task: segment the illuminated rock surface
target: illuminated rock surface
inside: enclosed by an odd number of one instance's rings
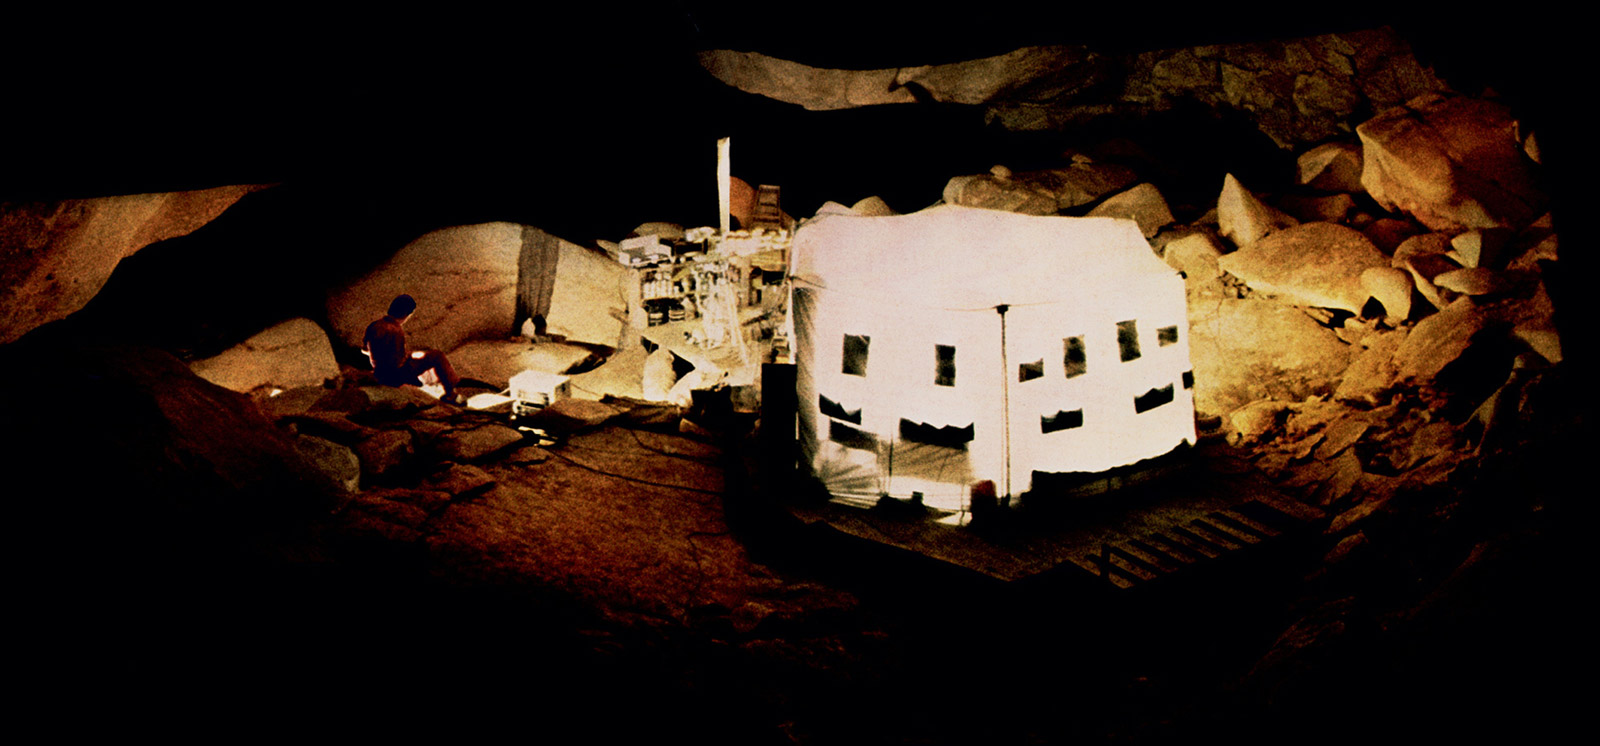
[[[871,216],[888,216],[898,214],[883,200],[875,195],[863,198],[852,205],[850,209],[857,214]]]
[[[1278,206],[1288,214],[1300,222],[1327,222],[1344,223],[1357,210],[1357,204],[1349,194],[1337,194],[1328,196],[1312,197],[1289,196],[1278,200]]]
[[[1375,220],[1361,229],[1363,233],[1381,250],[1387,253],[1392,253],[1407,239],[1417,234],[1418,230],[1414,224],[1407,220],[1384,217]]]
[[[1297,183],[1320,191],[1348,193],[1364,193],[1360,180],[1362,168],[1361,151],[1355,144],[1334,142],[1320,145],[1300,155],[1297,160],[1298,172]]]
[[[239,392],[247,392],[258,387],[269,385],[287,389],[296,387],[320,385],[325,379],[336,377],[340,371],[326,333],[314,321],[298,318],[283,322],[265,330],[217,356],[189,363],[191,370],[207,380]]]
[[[1200,232],[1187,235],[1167,243],[1163,250],[1163,259],[1170,266],[1184,273],[1189,278],[1209,279],[1219,277],[1221,272],[1218,266],[1218,260],[1222,254],[1221,248],[1215,238],[1208,233]]]
[[[1144,183],[1109,197],[1089,212],[1088,217],[1111,217],[1132,219],[1138,224],[1143,235],[1148,239],[1174,221],[1170,208],[1158,189],[1152,184]]]
[[[1410,330],[1399,330],[1371,336],[1363,340],[1358,353],[1350,366],[1346,369],[1333,397],[1339,401],[1350,401],[1377,405],[1392,387],[1398,374],[1398,369],[1393,361],[1394,355]]]
[[[651,221],[638,226],[630,233],[637,236],[655,235],[665,240],[680,240],[684,238],[684,230],[683,226],[673,223],[658,221]]]
[[[1488,325],[1489,319],[1467,298],[1461,298],[1435,314],[1419,322],[1395,352],[1395,363],[1400,380],[1423,381],[1431,379],[1462,356],[1474,342],[1474,338]]]
[[[1270,397],[1284,401],[1299,401],[1314,394],[1331,392],[1350,359],[1350,348],[1338,340],[1334,333],[1291,306],[1260,300],[1223,299],[1190,307],[1191,359],[1194,367],[1196,407],[1200,412],[1222,414],[1253,401]]]
[[[424,235],[404,246],[379,268],[330,295],[327,306],[329,320],[345,344],[360,350],[367,325],[384,316],[391,300],[401,294],[411,294],[418,302],[418,310],[404,328],[410,348],[448,350],[474,338],[502,338],[514,333],[519,258],[523,241],[522,226],[501,222],[444,229]]]
[[[1382,207],[1407,213],[1432,230],[1454,232],[1475,228],[1522,227],[1542,213],[1545,197],[1535,185],[1528,163],[1513,133],[1513,120],[1503,105],[1480,99],[1431,95],[1408,101],[1405,106],[1386,111],[1356,128],[1363,145],[1364,167],[1361,184]]]
[[[512,377],[524,370],[532,370],[544,373],[565,374],[594,357],[589,350],[578,346],[552,342],[531,343],[524,341],[478,341],[465,344],[450,351],[448,356],[460,377],[477,379],[504,389]]]
[[[473,461],[518,443],[522,440],[522,434],[513,428],[490,424],[486,424],[475,428],[452,430],[443,433],[433,440],[432,447],[444,458],[461,461]]]
[[[1514,280],[1503,274],[1479,267],[1469,267],[1445,272],[1434,277],[1433,281],[1436,287],[1466,295],[1479,296],[1504,292],[1514,286]]]
[[[1017,173],[1012,177],[1022,183],[1055,196],[1058,209],[1066,210],[1090,203],[1106,195],[1134,184],[1138,181],[1138,173],[1130,167],[1113,163],[1096,163],[1082,156],[1075,156],[1072,164],[1064,168],[1050,169]]]
[[[573,375],[570,380],[573,396],[577,398],[596,399],[612,396],[636,399],[648,399],[643,392],[643,375],[648,354],[642,346],[634,346],[608,356],[602,365],[590,371]]]
[[[1455,299],[1454,292],[1438,287],[1433,280],[1441,275],[1460,268],[1443,254],[1413,254],[1402,261],[1402,265],[1412,276],[1416,287],[1425,299],[1437,309],[1442,309]]]
[[[1275,229],[1292,226],[1295,222],[1285,216],[1277,215],[1239,182],[1231,173],[1224,177],[1223,189],[1217,200],[1217,215],[1220,232],[1238,247],[1249,246]]]
[[[1426,233],[1407,237],[1393,250],[1391,265],[1403,268],[1405,260],[1421,255],[1444,255],[1451,249],[1450,240],[1447,235],[1439,233]]]
[[[1036,215],[1045,215],[1087,204],[1136,182],[1137,174],[1133,169],[1121,165],[1095,163],[1081,157],[1063,168],[1018,172],[997,165],[990,174],[952,177],[942,194],[946,203],[1005,210]],[[1166,207],[1163,202],[1160,208],[1151,207],[1153,215]],[[1144,191],[1137,194],[1149,197]]]
[[[33,328],[80,310],[103,287],[120,261],[150,244],[190,233],[216,218],[245,195],[262,188],[258,186],[225,186],[202,190],[42,202],[0,204],[0,308],[0,344],[15,340]]]
[[[1363,271],[1360,277],[1363,286],[1384,308],[1385,313],[1391,317],[1402,320],[1406,319],[1411,312],[1414,285],[1412,277],[1406,272],[1392,267],[1372,267]]]
[[[1361,274],[1368,268],[1385,266],[1389,261],[1361,234],[1346,227],[1328,223],[1311,223],[1274,233],[1259,242],[1219,258],[1219,267],[1246,282],[1254,289],[1276,295],[1291,303],[1359,312],[1369,295],[1361,283]]]
[[[943,193],[944,203],[1037,215],[1051,215],[1058,210],[1057,201],[1053,195],[1029,185],[1006,178],[988,175],[954,176],[947,184]]]
[[[1475,268],[1499,269],[1504,267],[1508,258],[1509,245],[1513,239],[1514,233],[1506,229],[1476,229],[1457,235],[1451,239],[1451,253],[1463,267]]]

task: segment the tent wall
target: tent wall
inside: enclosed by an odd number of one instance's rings
[[[1010,491],[1014,494],[1030,489],[1032,472],[1099,472],[1166,453],[1185,441],[1195,442],[1192,389],[1184,385],[1189,370],[1188,331],[1181,282],[1177,277],[1131,278],[1127,285],[1085,293],[1073,302],[1014,308],[1007,312],[1007,355],[1011,375],[1007,382],[1010,417]],[[1065,349],[1069,338],[1081,338],[1083,354],[1069,376]],[[1138,356],[1125,361],[1119,331],[1130,328],[1135,335]],[[1022,367],[1042,360],[1042,374],[1023,381]],[[1043,424],[1046,417],[1054,419],[1049,428]]]
[[[1039,233],[1053,238],[1032,267],[949,265],[950,276],[985,274],[992,286],[994,274],[1027,274],[1030,298],[1038,298],[1040,281],[1058,288],[1051,300],[997,308],[930,308],[904,302],[918,293],[888,264],[865,276],[857,265],[881,244],[850,244],[857,229],[861,238],[888,236],[856,221],[811,234],[813,271],[796,277],[792,304],[802,456],[836,499],[869,503],[884,493],[903,498],[921,492],[926,505],[964,510],[972,483],[991,479],[1002,496],[1028,492],[1035,472],[1099,472],[1158,456],[1195,439],[1183,280],[1153,257],[1134,227],[1123,240],[1082,246],[1071,242],[1071,224],[1060,218],[1061,234]],[[930,254],[971,248],[931,239],[919,249]],[[1116,232],[1106,223],[1087,223],[1096,237]],[[949,222],[948,210],[929,217]],[[933,297],[949,293],[929,284]]]
[[[794,300],[802,453],[833,494],[873,499],[884,492],[904,497],[920,491],[929,505],[960,509],[972,480],[995,477],[1003,467],[1002,439],[1003,409],[1000,387],[999,318],[995,313],[909,310],[880,306],[872,301],[812,288],[796,288]],[[902,419],[912,430],[972,428],[973,439],[950,445],[904,440]],[[864,376],[845,372],[846,336],[866,341]],[[938,385],[938,345],[955,348],[953,385]],[[823,412],[823,398],[833,405],[831,414]]]

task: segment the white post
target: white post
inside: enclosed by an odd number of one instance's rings
[[[719,206],[719,220],[720,236],[725,237],[730,230],[730,192],[731,188],[730,143],[730,138],[724,137],[717,140],[718,156],[717,167]]]

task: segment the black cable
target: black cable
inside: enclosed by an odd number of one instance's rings
[[[636,430],[628,429],[640,447],[656,454],[704,465],[716,466],[721,457],[712,457],[702,458],[687,454],[674,452],[656,448],[644,443],[639,437]],[[612,449],[569,442],[565,446],[599,453],[620,454],[636,453],[636,451],[624,449]]]
[[[574,460],[556,451],[548,451],[552,455],[575,466],[597,474],[654,487],[666,489],[673,489],[707,494],[720,497],[724,493],[720,491],[682,485],[654,482],[647,480],[606,471]]]
[[[644,443],[640,438],[636,430],[629,429],[628,431],[639,445],[647,450],[666,456],[683,459],[705,464],[714,464],[719,458],[702,459],[685,453],[678,453],[656,448]]]

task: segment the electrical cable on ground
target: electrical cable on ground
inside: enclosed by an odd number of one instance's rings
[[[716,466],[720,460],[720,457],[699,457],[688,454],[669,451],[653,447],[640,440],[637,431],[628,429],[641,448],[660,455],[709,466]],[[634,451],[622,449],[612,449],[569,442],[565,446],[598,453],[619,454],[625,454],[634,453]]]
[[[549,454],[580,468],[601,475],[658,488],[680,490],[718,496],[722,496],[723,492],[719,490],[712,490],[684,485],[657,482],[607,471],[580,462],[553,450]]]

